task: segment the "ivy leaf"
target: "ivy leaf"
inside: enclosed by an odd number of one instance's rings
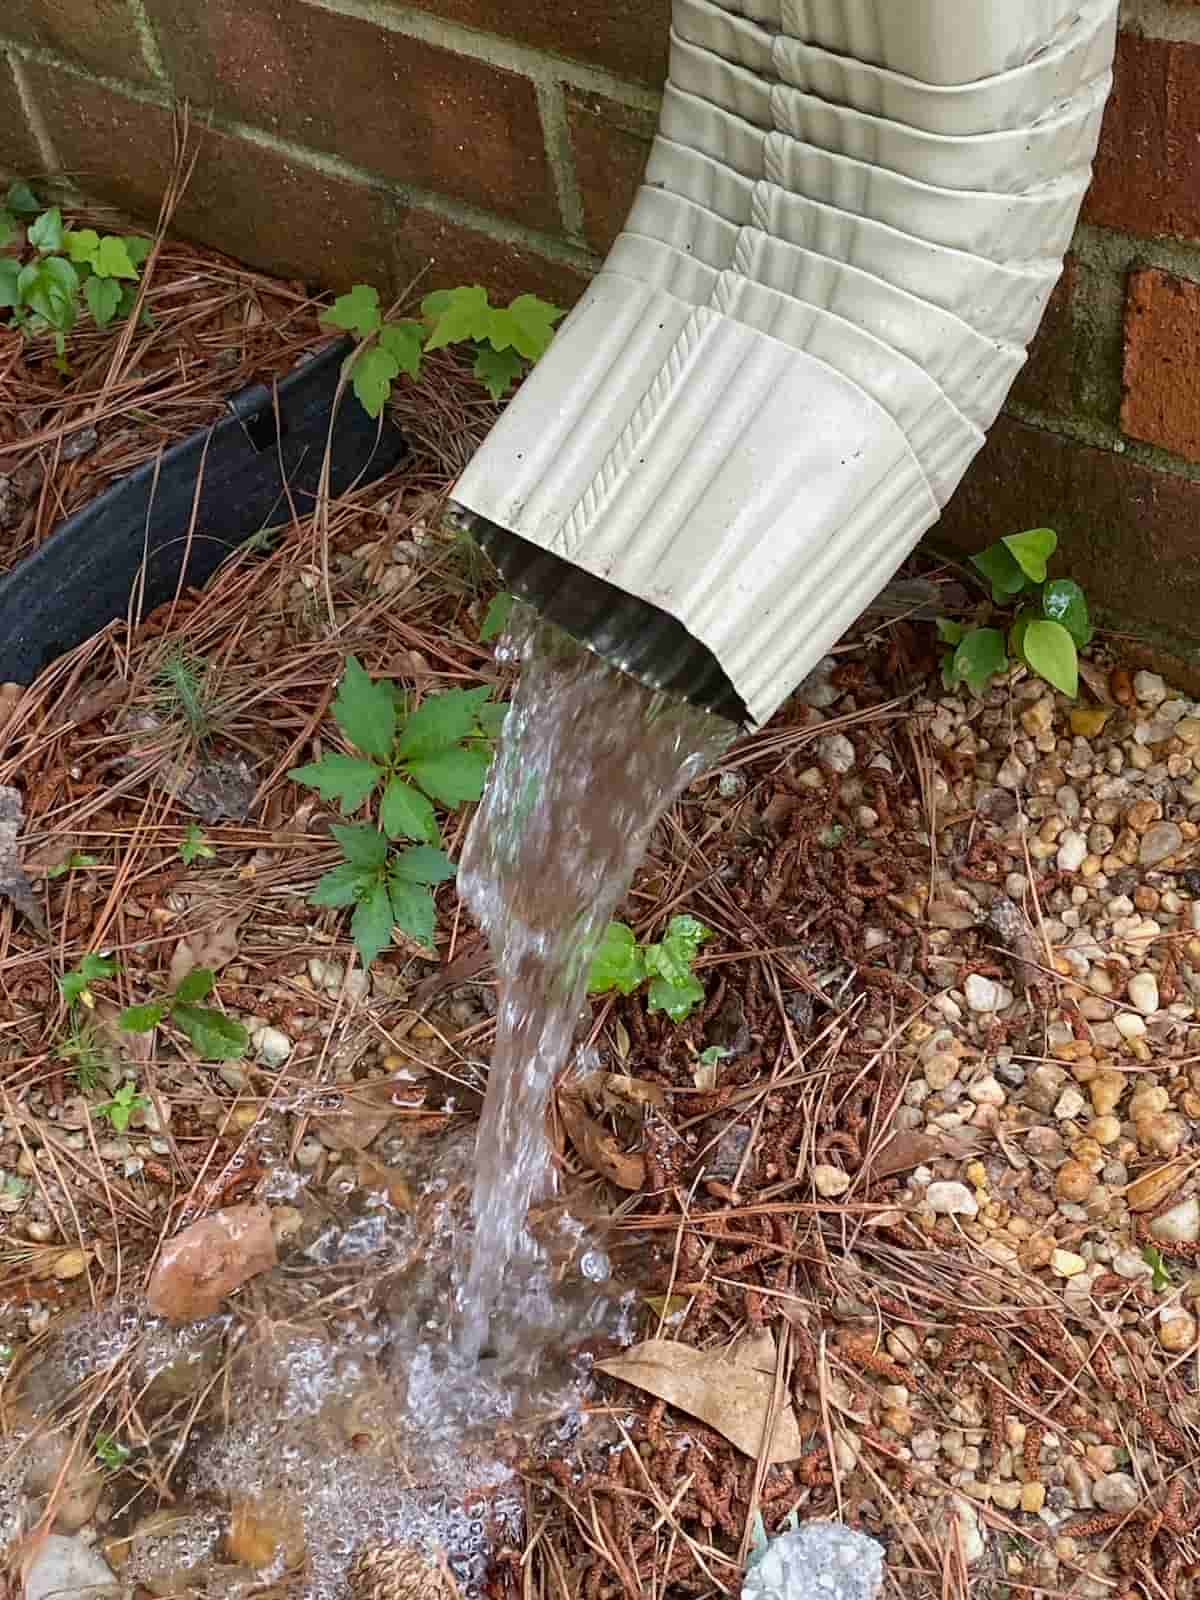
[[[352,655],[347,658],[345,671],[332,710],[335,721],[347,738],[357,749],[380,760],[387,760],[395,737],[397,712],[392,685],[386,680],[373,681],[356,657]]]
[[[645,967],[649,974],[656,974],[672,985],[680,985],[691,976],[691,967],[702,943],[711,937],[711,931],[696,919],[688,916],[671,918],[667,933],[660,943],[648,945],[644,952]]]
[[[485,737],[491,739],[498,738],[503,730],[510,707],[507,702],[497,702],[485,701],[478,709],[479,725]]]
[[[425,886],[437,884],[452,879],[456,873],[456,867],[447,854],[442,850],[419,844],[411,847],[394,857],[389,873],[393,880]]]
[[[395,925],[417,942],[432,947],[436,918],[436,907],[429,888],[394,876],[389,883],[391,912]]]
[[[184,1004],[192,1004],[204,999],[211,993],[215,983],[214,972],[210,969],[198,967],[188,973],[175,989],[174,1001]]]
[[[320,321],[366,338],[380,329],[382,321],[378,291],[372,286],[360,284],[354,286],[351,291],[337,298],[331,308],[322,314]]]
[[[1069,579],[1059,579],[1046,584],[1042,594],[1042,610],[1046,619],[1060,622],[1071,635],[1078,647],[1086,647],[1093,635],[1085,593],[1077,583]]]
[[[360,352],[352,363],[352,382],[355,393],[367,414],[373,418],[378,418],[390,396],[392,383],[400,370],[400,362],[380,344]]]
[[[1036,584],[1044,582],[1047,575],[1046,564],[1057,548],[1058,541],[1056,531],[1046,528],[1040,528],[1018,534],[1006,536],[1001,540],[1002,545],[1011,553],[1025,575]]]
[[[646,975],[645,966],[632,929],[623,923],[613,922],[608,925],[589,971],[588,993],[606,993],[615,989],[626,996],[634,992]]]
[[[487,341],[491,328],[493,310],[489,304],[487,289],[474,285],[438,292],[422,301],[422,313],[433,319],[434,325],[426,341],[425,350],[433,351],[463,341]]]
[[[61,211],[57,206],[44,212],[29,226],[27,234],[28,242],[42,254],[62,250],[64,236],[64,227]]]
[[[991,583],[993,603],[1003,605],[1024,588],[1027,581],[1025,572],[1002,541],[971,557],[971,564]]]
[[[17,306],[20,302],[18,283],[22,272],[21,263],[16,258],[0,257],[0,309]]]
[[[398,363],[398,367],[415,379],[419,376],[423,349],[424,326],[421,322],[409,319],[403,319],[383,326],[379,334],[378,345]]]
[[[18,180],[11,184],[6,194],[5,203],[6,209],[20,216],[36,215],[42,208],[42,204],[28,183]]]
[[[385,789],[380,810],[380,820],[388,838],[404,837],[433,844],[439,836],[433,806],[425,794],[399,776],[394,776]]]
[[[100,244],[100,235],[93,229],[67,230],[63,236],[63,245],[70,260],[78,264],[92,264],[95,260]]]
[[[482,750],[454,748],[408,763],[407,770],[424,791],[448,809],[452,809],[465,802],[478,801],[482,795],[490,763],[490,754]]]
[[[100,239],[98,250],[92,263],[97,276],[104,278],[136,280],[139,272],[130,258],[125,240],[121,237],[109,235]]]
[[[1060,622],[1048,620],[1034,620],[1026,627],[1023,640],[1023,656],[1027,665],[1055,688],[1072,698],[1078,695],[1078,658],[1075,640]]]
[[[389,849],[387,836],[371,824],[355,824],[351,825],[333,825],[331,830],[347,861],[362,872],[376,872],[385,865]]]
[[[290,770],[287,776],[297,782],[316,789],[323,799],[340,802],[344,814],[351,814],[363,804],[383,775],[383,769],[369,760],[337,754],[323,756],[320,761]]]
[[[490,602],[481,625],[479,635],[481,642],[487,642],[501,635],[508,627],[515,596],[503,592],[494,596]]]
[[[523,294],[512,301],[506,310],[493,310],[488,336],[489,342],[498,352],[514,347],[525,359],[536,360],[542,355],[553,338],[554,324],[566,314],[563,310],[530,294]]]
[[[362,958],[364,967],[369,967],[378,954],[392,943],[393,914],[387,885],[379,881],[358,904],[351,922],[352,936]]]
[[[248,1032],[242,1023],[218,1010],[193,1004],[178,1004],[172,1008],[172,1021],[188,1038],[200,1059],[204,1061],[230,1061],[240,1059],[245,1053],[249,1044]]]
[[[958,645],[962,640],[967,630],[964,625],[949,619],[940,618],[935,621],[939,642],[953,647]]]
[[[320,878],[308,897],[308,902],[313,905],[340,909],[357,903],[373,882],[373,876],[350,862],[343,862]]]
[[[170,1008],[169,1000],[164,999],[137,1006],[126,1007],[118,1014],[117,1025],[120,1030],[140,1033],[150,1031],[163,1021]]]
[[[689,971],[679,982],[660,976],[654,977],[650,984],[647,997],[647,1007],[650,1012],[664,1011],[675,1022],[685,1021],[696,1005],[704,1001],[704,991],[702,985]]]
[[[84,284],[84,298],[96,324],[100,328],[107,327],[120,308],[122,297],[121,285],[113,279],[90,276]]]
[[[118,971],[118,963],[113,959],[102,957],[94,953],[88,953],[83,957],[78,966],[59,979],[60,990],[68,1007],[73,1006],[89,988],[91,982],[112,976]]]
[[[407,719],[396,746],[396,755],[410,760],[420,758],[451,748],[472,735],[479,724],[483,707],[490,697],[491,689],[486,686],[473,690],[456,689],[428,697]]]
[[[143,236],[124,236],[124,243],[129,260],[136,267],[140,267],[150,255],[153,249],[154,241]]]
[[[75,269],[71,263],[59,256],[46,256],[27,264],[22,270],[18,279],[18,292],[22,300],[52,328],[65,332],[74,325],[79,280]]]
[[[1008,661],[1004,635],[1000,630],[976,628],[970,631],[956,649],[953,660],[953,669],[957,680],[966,682],[975,695],[982,697],[993,675],[1007,669]]]
[[[500,401],[524,371],[524,360],[512,349],[497,350],[485,344],[477,352],[473,368],[474,375],[483,384],[494,401]]]

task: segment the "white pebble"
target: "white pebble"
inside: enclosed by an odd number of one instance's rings
[[[1138,701],[1144,705],[1157,706],[1166,700],[1168,692],[1164,679],[1159,675],[1144,670],[1136,673],[1133,682],[1134,692]]]
[[[1129,980],[1127,991],[1130,1002],[1144,1015],[1153,1015],[1159,1008],[1159,993],[1157,979],[1152,972],[1143,971],[1136,974]],[[1117,1026],[1121,1028],[1121,1017],[1117,1018]]]
[[[926,1191],[926,1203],[935,1214],[974,1217],[978,1212],[978,1205],[974,1196],[964,1183],[952,1181],[931,1183]]]
[[[258,1031],[253,1037],[256,1053],[259,1061],[268,1066],[282,1065],[290,1056],[293,1046],[293,1042],[288,1035],[278,1028],[267,1026]]]
[[[1151,1222],[1150,1231],[1155,1239],[1166,1244],[1191,1244],[1200,1238],[1200,1199],[1194,1196],[1177,1204]]]
[[[968,1007],[975,1013],[993,1013],[1007,1008],[1012,1002],[1013,996],[1004,986],[993,980],[978,974],[972,974],[965,980],[964,993]]]
[[[1007,1097],[1005,1089],[994,1076],[988,1074],[969,1086],[968,1091],[969,1098],[978,1104],[998,1107],[1005,1104]]]
[[[817,740],[816,748],[818,759],[838,774],[848,773],[855,766],[856,754],[853,744],[844,734],[828,734]]]
[[[1094,1486],[1094,1496],[1097,1504],[1103,1511],[1126,1513],[1131,1512],[1141,1504],[1143,1496],[1132,1476],[1126,1473],[1114,1472],[1101,1477]]]
[[[812,1174],[815,1187],[821,1196],[827,1198],[835,1198],[845,1193],[851,1185],[851,1177],[840,1169],[828,1164],[819,1164],[814,1166]]]
[[[1083,834],[1074,830],[1068,830],[1061,835],[1056,865],[1061,872],[1076,872],[1088,854],[1087,840]]]

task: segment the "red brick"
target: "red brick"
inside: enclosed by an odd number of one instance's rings
[[[9,174],[29,177],[41,172],[43,163],[35,141],[29,128],[9,63],[0,57],[0,170]]]
[[[1200,462],[1200,285],[1154,269],[1130,274],[1125,321],[1125,387],[1120,424],[1128,435]]]
[[[620,76],[660,86],[666,81],[671,0],[563,0],[418,0],[418,8],[461,24],[520,41],[560,55],[604,66]]]
[[[972,552],[1006,534],[1032,525],[1056,527],[1062,544],[1054,569],[1081,582],[1091,599],[1122,621],[1142,624],[1186,638],[1200,639],[1200,483],[1136,464],[1124,456],[1078,444],[1052,433],[1002,417],[931,537]]]
[[[1051,298],[1041,325],[1029,352],[1029,357],[1012,390],[1012,399],[1042,413],[1062,415],[1072,410],[1076,351],[1074,307],[1078,273],[1076,258],[1070,254],[1065,260],[1063,275]]]
[[[1147,38],[1125,32],[1120,36],[1114,92],[1108,108],[1093,185],[1084,211],[1090,222],[1140,234],[1200,238],[1200,45]]]
[[[127,0],[4,0],[0,13],[0,34],[59,54],[95,71],[133,81],[146,82],[150,77]]]
[[[364,280],[389,291],[393,288],[390,237],[397,218],[397,204],[381,190],[331,178],[239,138],[193,128],[200,156],[176,215],[175,231],[183,237],[210,244],[259,268],[335,289]],[[167,112],[136,102],[93,83],[31,64],[27,67],[65,168],[77,176],[81,188],[150,221],[155,220],[171,164],[172,144],[171,118]]]
[[[568,309],[588,285],[586,272],[510,243],[501,241],[413,206],[405,212],[396,231],[397,279],[403,287],[425,269],[420,281],[421,292],[466,283],[481,283],[497,297],[511,298],[526,292],[536,293]]]
[[[535,87],[522,76],[372,25],[293,1],[283,8],[276,0],[211,0],[184,6],[177,0],[147,0],[177,92],[200,106],[343,158],[379,175],[460,198],[538,227],[558,229],[559,217],[554,184],[545,158],[544,139]]]
[[[606,253],[623,224],[641,181],[657,121],[651,113],[635,110],[604,96],[568,90],[565,98],[577,178],[583,203],[585,235],[589,244],[599,253]]]

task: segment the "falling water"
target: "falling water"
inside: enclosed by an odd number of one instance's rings
[[[496,1040],[478,1137],[473,1202],[474,1235],[469,1271],[461,1293],[462,1351],[471,1359],[482,1350],[507,1265],[518,1251],[529,1249],[526,1214],[552,1183],[543,1121],[551,1088],[569,1053],[585,999],[588,973],[595,950],[646,848],[651,831],[669,804],[727,745],[735,730],[722,720],[646,688],[602,662],[559,631],[526,615],[518,619],[507,647],[523,669],[485,798],[470,829],[459,874],[459,889],[488,935],[500,978]]]

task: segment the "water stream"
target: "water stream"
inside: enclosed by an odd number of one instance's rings
[[[470,1269],[459,1292],[462,1354],[471,1360],[487,1347],[490,1315],[513,1257],[529,1248],[526,1214],[553,1184],[544,1128],[548,1097],[570,1051],[585,999],[589,967],[603,933],[626,891],[658,820],[683,789],[728,746],[734,731],[729,723],[651,690],[607,665],[556,629],[519,614],[506,647],[522,668],[485,797],[469,832],[459,874],[459,890],[489,937],[500,980],[496,1039],[478,1136],[472,1210],[474,1225]]]

